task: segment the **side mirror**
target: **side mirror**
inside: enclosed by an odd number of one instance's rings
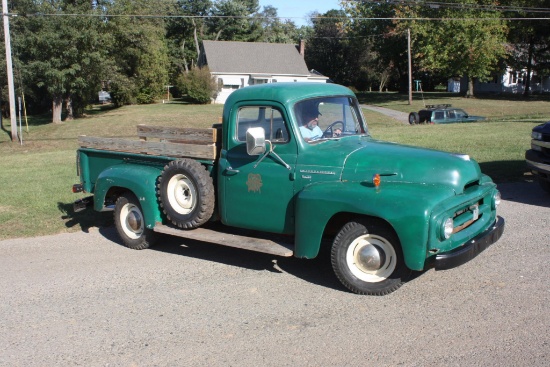
[[[266,152],[265,134],[265,130],[261,127],[255,127],[253,128],[249,128],[246,132],[246,143],[247,151],[248,155],[260,155]]]

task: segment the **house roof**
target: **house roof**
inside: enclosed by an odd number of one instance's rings
[[[245,42],[223,41],[210,41],[204,40],[203,45],[205,59],[211,73],[252,74],[280,75],[308,76],[310,73],[303,58],[299,53],[295,45],[291,44],[261,43]]]

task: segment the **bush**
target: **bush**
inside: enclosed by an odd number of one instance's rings
[[[194,68],[188,72],[181,75],[178,79],[178,88],[188,95],[191,99],[199,104],[207,104],[211,102],[217,92],[217,85],[214,78],[212,77],[208,68],[204,67],[205,68]]]

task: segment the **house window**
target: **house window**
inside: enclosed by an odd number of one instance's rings
[[[254,84],[256,85],[260,84],[264,84],[268,83],[268,79],[252,79],[254,80]]]
[[[223,87],[223,89],[228,90],[235,90],[239,89],[240,86],[238,85],[228,85],[224,84]]]
[[[515,72],[509,72],[509,84],[516,84],[517,82],[517,73]]]
[[[285,143],[289,141],[288,129],[280,111],[271,107],[265,106],[251,106],[239,108],[237,122],[237,139],[242,142],[246,141],[246,130],[252,127],[262,127],[265,132],[265,138],[274,143]]]

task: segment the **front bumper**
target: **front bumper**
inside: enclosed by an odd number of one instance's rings
[[[541,153],[531,149],[526,151],[525,155],[525,159],[527,164],[531,170],[537,173],[541,174],[545,177],[550,177],[550,157],[547,156]]]
[[[445,270],[457,267],[471,260],[499,239],[503,233],[505,221],[502,217],[497,217],[497,219],[491,227],[463,245],[451,251],[436,255],[434,262],[434,266],[435,270]]]

